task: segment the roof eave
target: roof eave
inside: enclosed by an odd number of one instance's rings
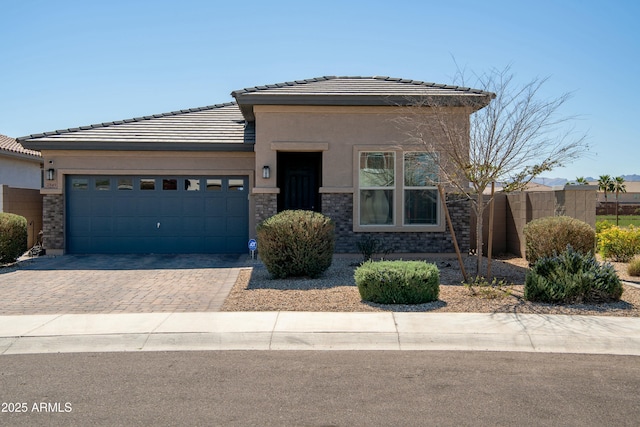
[[[391,95],[333,94],[274,94],[255,92],[237,93],[233,94],[242,113],[247,121],[255,121],[255,116],[253,110],[253,105],[303,105],[326,106],[408,106],[423,103],[424,106],[428,106],[425,100],[442,105],[455,106],[470,106],[476,111],[488,105],[495,96],[491,93],[457,93],[445,95],[416,95],[410,96],[389,94]]]
[[[17,159],[29,161],[42,164],[43,160],[41,156],[33,155],[32,154],[20,153],[7,150],[0,150],[0,155],[3,156]]]
[[[89,150],[112,151],[188,151],[195,152],[199,151],[206,152],[251,152],[254,148],[254,143],[222,143],[218,144],[204,143],[178,143],[156,142],[152,143],[130,142],[96,141],[83,141],[80,145],[78,142],[60,141],[36,141],[32,140],[23,142],[23,145],[32,149],[43,150]]]

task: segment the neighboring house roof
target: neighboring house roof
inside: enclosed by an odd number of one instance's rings
[[[171,150],[252,151],[255,140],[255,129],[253,123],[246,123],[235,102],[215,105],[98,124],[36,134],[18,138],[25,146],[42,149],[100,149],[155,150],[162,149]]]
[[[372,77],[350,76],[338,77],[334,76],[326,76],[316,78],[259,86],[234,91],[230,94],[235,98],[247,120],[254,120],[253,113],[253,105],[373,105],[377,106],[400,105],[410,105],[419,100],[439,98],[445,99],[449,102],[466,98],[469,102],[465,105],[472,105],[479,109],[487,105],[496,94],[472,88],[446,85],[407,79],[376,76]]]
[[[522,191],[530,192],[551,191],[555,190],[556,188],[537,183],[533,182],[528,182]],[[504,190],[504,186],[501,183],[497,183],[494,190],[496,192],[500,192]],[[491,195],[491,188],[489,185],[482,193],[486,195]]]
[[[625,181],[624,183],[626,191],[627,192],[640,192],[640,181]],[[588,184],[598,186],[598,181],[592,181]],[[603,193],[603,191],[599,189],[598,190],[599,193]],[[606,193],[610,194],[610,191]]]
[[[26,149],[17,141],[13,138],[0,134],[0,154],[23,159],[32,160],[36,161],[41,162],[41,153],[37,151]]]

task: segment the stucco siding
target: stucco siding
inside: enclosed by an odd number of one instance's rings
[[[30,161],[8,156],[0,156],[0,184],[7,185],[15,188],[36,189],[40,189],[41,185],[41,167],[39,161]]]

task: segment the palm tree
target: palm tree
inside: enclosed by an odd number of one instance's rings
[[[588,185],[588,182],[585,177],[577,177],[575,181],[575,184],[578,185]]]
[[[612,191],[615,191],[616,199],[616,225],[618,225],[618,219],[619,213],[618,209],[619,203],[618,197],[619,199],[619,193],[625,193],[626,191],[626,186],[624,183],[625,181],[623,177],[620,176],[615,178],[612,184]]]
[[[605,204],[605,213],[607,213],[607,192],[609,192],[613,190],[613,182],[612,178],[608,175],[601,175],[598,180],[598,189],[604,192]]]

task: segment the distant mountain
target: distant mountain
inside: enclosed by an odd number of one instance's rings
[[[540,177],[532,180],[532,182],[550,187],[557,186],[565,185],[568,181],[567,179],[563,178],[554,178]]]
[[[540,177],[533,180],[532,182],[543,185],[552,187],[553,186],[565,185],[567,182],[571,182],[576,179],[556,178]],[[625,181],[630,182],[640,181],[640,175],[634,174],[629,175],[622,175],[622,177]],[[586,180],[590,182],[597,182],[599,178],[589,177],[585,177]]]

